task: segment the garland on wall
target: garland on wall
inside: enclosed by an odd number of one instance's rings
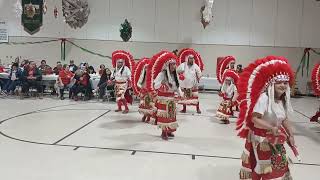
[[[2,44],[9,45],[24,45],[41,44],[55,42],[61,41],[60,42],[61,56],[61,60],[64,61],[65,61],[66,53],[66,43],[68,43],[73,46],[78,48],[85,52],[93,55],[98,56],[102,58],[106,58],[111,60],[113,58],[110,56],[101,54],[88,49],[73,42],[68,39],[62,38],[58,39],[56,39],[40,41],[28,42],[12,42],[6,43],[8,42],[0,43],[1,46]],[[140,59],[136,59],[134,60],[138,60]]]
[[[317,52],[315,49],[311,48],[305,48],[304,51],[303,55],[300,61],[300,63],[296,71],[296,76],[300,71],[301,69],[301,75],[303,78],[304,74],[304,70],[306,71],[307,75],[308,76],[309,76],[310,62],[310,52],[312,52],[318,55],[320,55],[320,52]]]
[[[303,77],[305,73],[304,74],[305,70],[308,78],[309,74],[310,66],[310,52],[312,52],[318,55],[320,55],[320,52],[317,52],[315,49],[311,48],[305,48],[301,59],[299,65],[296,70],[295,75],[295,81],[292,88],[291,94],[292,96],[296,96],[298,89],[296,88],[297,80],[297,76],[300,72],[301,70],[301,76]]]

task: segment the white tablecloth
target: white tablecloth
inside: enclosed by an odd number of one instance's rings
[[[5,72],[1,73],[0,74],[0,79],[8,79],[9,74],[7,73],[3,73]]]
[[[218,78],[210,77],[203,77],[200,79],[199,86],[202,87],[203,89],[210,90],[220,90],[220,84],[217,79]]]

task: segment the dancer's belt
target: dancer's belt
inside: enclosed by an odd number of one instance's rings
[[[117,81],[114,83],[119,84],[125,84],[127,82],[125,81]]]

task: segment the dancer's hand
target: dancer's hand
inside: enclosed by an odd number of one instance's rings
[[[293,146],[295,146],[295,141],[293,136],[289,136],[289,143]]]

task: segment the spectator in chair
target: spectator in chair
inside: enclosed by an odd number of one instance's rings
[[[42,60],[41,62],[41,66],[40,64],[39,69],[42,73],[42,75],[54,74],[53,73],[53,72],[52,68],[48,65],[46,64],[46,60]]]
[[[23,72],[19,69],[19,65],[17,63],[13,63],[11,67],[10,73],[8,79],[9,77],[9,79],[4,87],[3,91],[1,92],[4,94],[9,94],[7,93],[13,94],[14,90],[15,90],[17,85],[20,83],[20,80],[22,73]]]
[[[69,67],[71,72],[74,73],[75,73],[78,68],[74,63],[74,60],[70,60],[70,62]]]
[[[26,60],[26,59],[22,61],[20,65],[20,70],[23,71],[24,69],[25,68],[30,65],[30,64],[29,60]]]
[[[75,84],[72,86],[71,91],[73,97],[75,101],[77,101],[79,100],[78,95],[80,92],[85,92],[85,96],[88,100],[90,97],[91,91],[90,76],[86,70],[85,70],[80,73],[76,72],[75,78],[76,80]]]
[[[100,77],[105,70],[106,69],[104,64],[101,64],[100,67],[99,73]]]
[[[41,84],[42,76],[41,72],[37,67],[35,62],[30,62],[30,65],[25,67],[23,72],[22,75],[22,93],[24,94],[28,92],[30,87],[34,87],[38,90],[37,91],[39,94],[40,100],[42,97],[42,90],[43,88]]]
[[[111,91],[110,95],[113,97],[114,97],[114,91],[113,93],[114,87],[114,85],[112,81],[112,71],[111,73],[110,69],[106,68],[106,69],[102,71],[101,77],[96,89],[93,91],[94,93],[98,91],[99,91],[99,98],[102,99],[103,99],[104,95],[105,95],[106,89]]]
[[[67,87],[68,88],[70,89],[72,86],[72,80],[74,76],[74,74],[69,70],[69,66],[65,64],[63,67],[63,71],[62,69],[59,73],[58,82],[58,88],[60,92],[60,99],[63,100],[64,100],[64,91]]]
[[[89,66],[88,69],[88,73],[91,74],[96,74],[96,73],[93,66]]]
[[[55,75],[59,75],[59,73],[62,69],[63,71],[63,66],[60,61],[58,61],[56,67],[54,67],[53,72]]]

